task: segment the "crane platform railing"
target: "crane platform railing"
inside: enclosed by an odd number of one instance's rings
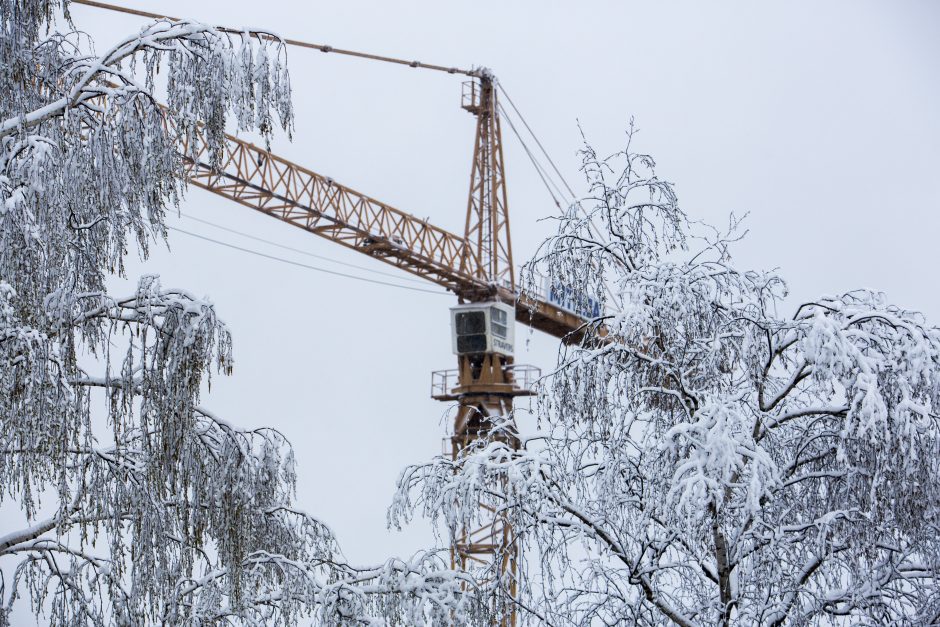
[[[506,378],[511,384],[511,391],[514,396],[535,395],[535,387],[541,376],[541,368],[528,364],[510,364],[503,367]],[[437,400],[456,400],[460,395],[454,391],[460,387],[460,369],[445,369],[431,372],[431,397]]]

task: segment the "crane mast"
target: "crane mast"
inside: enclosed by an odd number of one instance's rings
[[[515,307],[516,293],[501,133],[494,79],[489,70],[482,70],[477,79],[463,83],[463,107],[477,118],[467,213],[465,225],[466,253],[460,268],[485,283],[489,288],[479,293],[463,295],[472,304],[452,310],[452,329],[458,361],[457,373],[444,371],[432,374],[432,398],[448,402],[457,401],[450,454],[455,462],[465,450],[472,450],[477,443],[496,440],[517,451],[520,443],[513,413],[513,398],[533,394],[525,379],[517,380],[516,373],[532,374],[531,366],[517,370],[513,363],[512,346],[513,334],[508,331],[490,338],[495,329],[503,330],[505,311],[499,306],[481,304],[506,298],[506,289],[512,296],[508,303]],[[451,565],[496,585],[504,593],[493,595],[492,604],[500,626],[515,626],[520,542],[504,513],[504,504],[484,496],[479,503],[479,527],[458,529],[451,548]],[[488,341],[472,346],[472,341],[461,347],[461,338],[472,337],[474,331]],[[496,350],[492,339],[507,340],[501,350]],[[457,384],[451,389],[446,382],[453,377]],[[474,328],[472,315],[483,324]],[[434,377],[440,382],[435,391]]]
[[[477,121],[467,214],[465,226],[465,237],[469,244],[460,266],[464,272],[480,279],[491,285],[500,285],[515,291],[514,269],[512,258],[508,209],[500,124],[497,110],[494,78],[488,70],[481,70],[478,79],[464,82],[462,107],[476,116]]]

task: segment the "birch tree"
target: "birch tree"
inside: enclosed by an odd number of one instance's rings
[[[556,370],[543,381],[538,404],[539,430],[516,452],[495,437],[463,452],[457,460],[440,459],[405,470],[391,515],[395,523],[421,511],[452,532],[477,526],[481,501],[509,518],[524,549],[520,610],[531,625],[927,625],[940,623],[938,528],[940,509],[940,331],[916,312],[890,304],[880,292],[857,290],[790,304],[784,280],[774,272],[744,271],[733,264],[729,250],[743,234],[737,221],[721,232],[691,222],[680,208],[673,185],[657,176],[653,158],[628,149],[603,159],[589,145],[582,154],[589,195],[559,219],[557,230],[527,269],[530,285],[542,277],[574,291],[574,300],[601,299],[606,313],[590,321],[560,349]]]
[[[213,374],[232,370],[232,339],[210,303],[145,275],[130,294],[112,295],[105,289],[108,275],[124,273],[124,256],[135,248],[143,253],[166,237],[165,214],[186,192],[181,150],[199,124],[217,159],[227,120],[268,140],[277,127],[290,132],[292,113],[284,43],[271,32],[221,30],[192,21],[156,20],[97,55],[68,18],[67,0],[0,0],[0,506],[21,512],[26,526],[0,536],[0,625],[8,624],[13,610],[23,604],[55,625],[230,624],[293,624],[302,618],[323,624],[410,624],[470,620],[474,613],[460,576],[445,570],[434,552],[362,569],[346,563],[328,527],[291,504],[296,479],[290,445],[272,428],[244,429],[212,413],[200,403],[200,390]],[[165,77],[166,110],[155,101],[160,70]]]

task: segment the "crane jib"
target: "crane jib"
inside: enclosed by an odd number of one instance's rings
[[[386,205],[232,136],[226,136],[225,155],[217,168],[198,158],[207,149],[197,133],[196,158],[186,157],[192,183],[202,188],[429,280],[469,300],[485,300],[493,297],[515,304],[517,321],[559,338],[577,339],[585,322],[581,316],[542,297],[495,287],[460,269],[466,265],[466,239]],[[312,194],[313,179],[334,190],[333,194]],[[269,171],[258,165],[257,155],[261,155],[280,169]],[[345,216],[357,216],[358,222],[341,219],[336,210],[338,206]],[[395,225],[397,230],[382,231],[375,226]],[[321,200],[319,205],[301,201],[302,194],[309,200]],[[352,205],[359,207],[355,212],[343,211]],[[394,218],[382,218],[381,213],[392,213]],[[254,154],[250,159],[246,156],[245,151]],[[243,171],[247,162],[253,166]]]

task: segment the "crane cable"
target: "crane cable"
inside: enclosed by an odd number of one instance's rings
[[[607,237],[595,225],[587,212],[581,204],[573,190],[523,115],[500,82],[496,81],[497,86],[511,106],[525,128],[534,140],[556,174],[569,193],[571,200],[566,202],[571,206],[576,206],[585,219],[588,230],[604,247],[610,243]],[[558,200],[550,188],[546,178],[550,181],[555,190],[564,198],[553,178],[547,170],[535,157],[517,130],[508,111],[501,104],[497,102],[499,110],[510,126],[549,192],[557,206],[561,209]],[[604,285],[604,290],[613,302],[617,302],[615,295],[607,281],[603,281]]]
[[[501,104],[497,103],[499,110],[503,115],[522,147],[543,183],[558,209],[563,210],[561,204],[552,189],[553,188],[567,205],[569,201],[563,197],[564,195],[559,189],[557,185],[545,176],[548,174],[532,153],[525,141],[521,136],[505,110]]]
[[[416,68],[445,72],[449,74],[460,74],[472,77],[481,77],[481,70],[470,70],[425,63],[415,60],[408,60],[338,48],[328,45],[311,43],[296,39],[280,38],[272,34],[264,34],[263,37],[268,37],[282,41],[288,45],[318,50],[324,53],[330,53],[396,64]],[[71,0],[72,3],[153,19],[163,19],[178,22],[183,20],[173,17],[94,0]],[[244,31],[225,27],[215,27],[217,31],[242,35]]]
[[[523,124],[535,141],[542,153],[546,158],[553,169],[568,191],[572,199],[576,199],[576,195],[544,147],[542,143],[534,132],[505,89],[500,81],[496,81],[497,87],[504,96]]]
[[[277,242],[252,235],[184,212],[180,210],[178,213],[182,216],[195,221],[250,239],[297,253],[329,262],[363,271],[406,281],[427,285],[427,279],[415,278],[407,276],[401,276],[397,273],[382,272],[382,271],[351,263],[340,261],[324,255],[319,255],[302,249],[296,248]]]
[[[299,267],[319,272],[374,284],[439,295],[450,296],[449,292],[421,288],[398,284],[388,282],[331,270],[295,261],[272,255],[212,238],[176,227],[167,225],[168,229],[219,245],[257,256]]]
[[[588,214],[581,205],[571,187],[535,133],[500,82],[497,80],[497,86],[504,96],[526,129],[532,137],[558,177],[570,194],[571,200],[569,204],[576,205],[581,213],[587,221],[589,231],[601,242],[609,244],[607,237],[595,227]],[[500,108],[526,152],[531,153],[516,131],[505,108],[500,104]],[[535,162],[530,155],[530,160]],[[540,164],[535,167],[540,168]]]

